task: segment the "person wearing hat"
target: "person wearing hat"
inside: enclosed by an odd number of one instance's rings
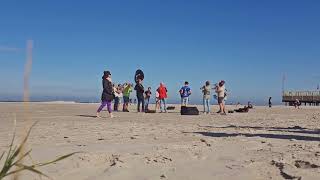
[[[219,108],[220,108],[218,112],[216,113],[221,113],[221,115],[226,115],[224,100],[224,99],[226,95],[225,85],[225,81],[223,80],[221,80],[216,87],[216,91],[218,99]]]
[[[105,106],[107,106],[108,111],[111,119],[112,118],[114,117],[112,113],[112,107],[111,109],[112,103],[113,98],[114,100],[114,92],[112,82],[111,75],[110,71],[104,71],[104,76],[103,74],[102,81],[103,91],[101,97],[101,101],[102,101],[100,106],[97,111],[97,118],[100,118],[100,113]]]

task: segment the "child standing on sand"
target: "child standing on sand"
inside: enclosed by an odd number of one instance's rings
[[[100,118],[100,114],[99,114],[104,107],[107,106],[110,117],[111,118],[113,118],[114,117],[112,113],[111,103],[114,97],[114,94],[112,82],[111,75],[110,71],[104,71],[104,74],[102,78],[102,82],[103,90],[101,98],[101,104],[97,111],[97,118]]]
[[[201,89],[203,93],[203,101],[204,113],[205,113],[209,114],[210,112],[210,106],[211,90],[211,86],[209,81],[206,81],[205,85],[201,88]]]
[[[144,88],[142,84],[143,80],[142,79],[138,79],[137,83],[135,87],[137,98],[138,102],[137,109],[138,112],[144,112]],[[140,105],[142,105],[141,107],[141,111],[140,109]]]
[[[189,87],[189,83],[186,81],[184,85],[180,90],[179,92],[181,96],[181,106],[187,106],[189,101],[189,97],[191,94],[191,88]]]
[[[145,101],[146,99],[145,106],[145,111],[149,110],[148,106],[149,106],[150,99],[152,94],[151,90],[151,86],[150,88],[149,86],[147,91],[145,91]]]
[[[123,112],[129,112],[128,107],[130,100],[130,95],[132,91],[132,84],[128,83],[126,83],[124,87],[123,94],[123,102],[124,100],[123,108]]]

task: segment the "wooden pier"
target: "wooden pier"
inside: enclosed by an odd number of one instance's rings
[[[320,104],[320,92],[319,90],[317,91],[287,91],[283,92],[282,98],[282,102],[283,102],[287,105],[291,106],[294,105],[295,101],[298,100],[299,100],[301,104],[313,106],[319,106]]]

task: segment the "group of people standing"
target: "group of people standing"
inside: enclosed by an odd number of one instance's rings
[[[105,106],[107,106],[107,109],[111,118],[113,118],[112,109],[112,101],[114,101],[113,111],[119,111],[120,102],[123,97],[123,103],[122,112],[129,112],[128,108],[130,101],[130,96],[134,89],[136,91],[137,103],[137,112],[145,112],[150,111],[149,107],[150,101],[152,94],[152,90],[149,86],[146,91],[143,85],[143,78],[136,78],[136,84],[133,89],[133,84],[129,83],[115,85],[113,84],[110,71],[105,71],[102,77],[102,81],[103,91],[101,97],[101,104],[97,111],[97,117],[100,117],[100,113]],[[214,90],[217,94],[216,98],[218,102],[220,110],[216,113],[226,114],[224,102],[226,96],[225,83],[223,80],[218,83],[212,88],[208,80],[201,89],[203,94],[203,101],[204,113],[210,114],[210,101],[212,96],[211,91]],[[167,112],[166,101],[168,97],[168,91],[165,85],[161,82],[159,86],[155,91],[156,103],[156,111],[159,107],[161,113],[163,112]],[[191,89],[188,82],[186,81],[179,91],[181,98],[181,106],[188,106],[189,98],[192,93]]]

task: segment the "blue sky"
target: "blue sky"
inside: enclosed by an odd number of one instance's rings
[[[320,1],[314,0],[261,0],[222,1],[214,0],[183,0],[91,1],[33,1],[2,0],[0,4],[0,95],[1,99],[19,97],[22,92],[26,40],[30,39],[34,40],[34,60],[31,78],[31,92],[33,98],[87,99],[99,99],[101,90],[101,77],[103,70],[111,70],[115,82],[132,81],[136,68],[144,69],[146,76],[145,85],[155,88],[161,80],[168,86],[171,102],[178,99],[178,90],[185,80],[189,81],[194,92],[191,98],[194,102],[201,99],[199,87],[207,80],[214,82],[224,79],[230,92],[230,101],[252,101],[260,103],[273,96],[275,102],[280,102],[282,74],[286,74],[286,89],[313,90],[320,81],[320,10]]]

